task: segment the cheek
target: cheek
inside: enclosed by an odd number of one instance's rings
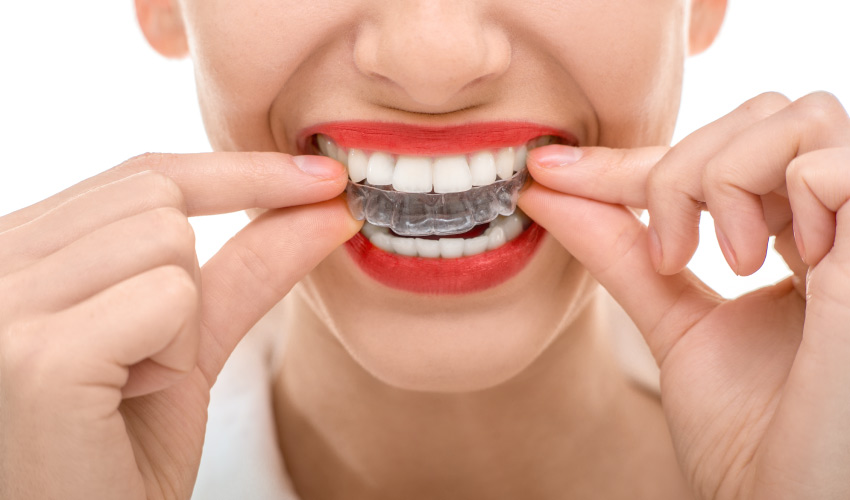
[[[686,51],[685,28],[685,2],[678,0],[657,0],[638,2],[627,2],[620,0],[601,1],[573,2],[564,7],[563,15],[553,16],[540,27],[550,32],[562,32],[562,36],[551,38],[552,52],[558,55],[566,78],[571,79],[591,104],[599,121],[597,144],[615,147],[627,147],[670,142],[679,105],[683,67]]]
[[[323,16],[321,2],[299,2],[292,0],[248,0],[241,2],[218,0],[186,0],[184,6],[190,49],[195,67],[196,82],[202,112],[209,137],[215,150],[278,150],[270,131],[269,117],[271,106],[286,83],[298,69],[306,55],[311,53],[328,35],[327,15]]]

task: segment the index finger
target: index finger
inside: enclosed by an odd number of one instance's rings
[[[144,171],[155,171],[167,176],[176,183],[184,195],[188,215],[193,216],[233,212],[250,208],[279,208],[318,202],[335,197],[343,191],[346,183],[345,168],[333,159],[319,156],[294,156],[273,152],[216,152],[212,153],[178,154],[149,153],[135,157],[109,170],[81,182],[45,200],[5,216],[0,224],[0,232],[30,221],[72,199],[94,189]]]

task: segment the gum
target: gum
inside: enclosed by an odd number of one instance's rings
[[[387,227],[397,234],[403,236],[453,235],[463,233],[477,225],[490,222],[500,215],[511,215],[516,209],[516,203],[520,192],[530,177],[526,168],[506,180],[500,180],[486,186],[474,187],[468,191],[444,194],[430,193],[403,193],[377,186],[349,182],[346,189],[347,201],[352,215],[358,220],[365,220],[377,226]]]

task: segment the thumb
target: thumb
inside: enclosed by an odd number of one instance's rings
[[[529,172],[536,181],[545,186],[556,191],[610,203],[639,208],[647,208],[646,187],[650,172],[671,149],[665,146],[658,146],[627,149],[614,149],[602,147],[574,147],[559,145],[552,145],[535,149],[529,152],[528,163]]]
[[[630,316],[644,336],[659,366],[670,350],[693,323],[717,305],[721,298],[687,270],[668,276],[657,274],[650,258],[645,227],[630,210],[623,206],[563,194],[534,183],[520,198],[518,204],[525,213],[552,234],[612,295]]]
[[[225,362],[245,333],[288,293],[293,286],[335,249],[356,234],[361,224],[352,218],[343,199],[339,197],[322,203],[268,211],[254,220],[228,242],[202,269],[202,329],[198,365],[212,385]]]

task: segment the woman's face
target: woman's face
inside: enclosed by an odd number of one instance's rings
[[[324,131],[347,148],[396,154],[415,150],[436,160],[449,154],[518,147],[534,136],[533,127],[561,130],[561,140],[611,148],[670,143],[680,97],[682,66],[687,49],[689,4],[682,0],[542,0],[525,3],[507,0],[182,0],[179,5],[194,65],[205,126],[215,150],[262,150],[299,154],[312,152],[305,131]],[[577,315],[594,285],[572,257],[547,235],[524,250],[494,254],[498,249],[461,260],[430,261],[420,269],[412,258],[382,255],[383,250],[370,249],[384,279],[376,279],[354,250],[341,247],[307,277],[305,290],[312,305],[334,336],[367,371],[395,387],[437,391],[463,391],[499,384],[527,367]],[[532,137],[512,136],[507,122],[524,122]],[[429,136],[457,136],[457,141],[429,141]]]

